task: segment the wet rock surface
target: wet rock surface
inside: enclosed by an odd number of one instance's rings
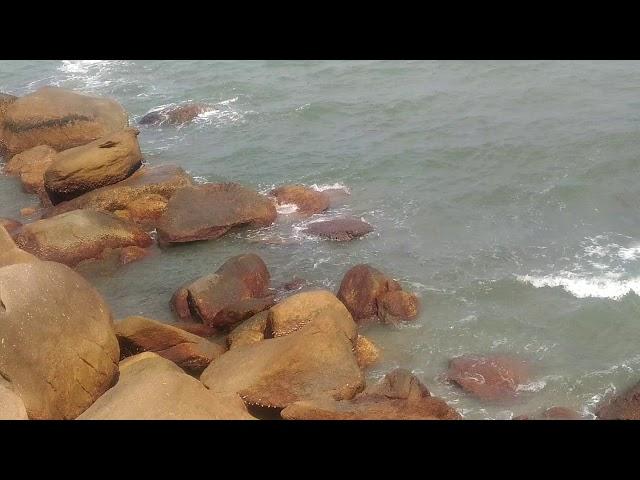
[[[374,231],[373,227],[369,224],[359,219],[353,218],[343,218],[310,223],[303,232],[309,234],[335,241],[349,241],[363,236]]]

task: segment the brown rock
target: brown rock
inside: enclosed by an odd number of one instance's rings
[[[634,386],[620,394],[611,397],[602,402],[597,408],[595,412],[597,419],[602,420],[640,420],[640,382]]]
[[[267,328],[269,312],[267,311],[263,311],[244,321],[229,333],[227,337],[227,344],[230,350],[238,347],[255,343],[264,340]]]
[[[38,210],[38,208],[34,207],[27,207],[20,209],[20,212],[21,216],[26,217],[30,217],[34,215]]]
[[[6,111],[9,107],[18,97],[13,96],[8,94],[0,93],[0,157],[6,156],[7,150],[6,145],[3,139],[2,131],[3,129],[3,124]]]
[[[35,256],[20,249],[16,246],[12,238],[4,227],[0,226],[0,267],[2,267],[19,263],[32,263],[40,261]]]
[[[7,218],[0,218],[0,226],[1,226],[6,229],[6,231],[10,234],[22,226],[22,223],[16,220],[11,219]]]
[[[323,322],[328,320],[341,322],[345,327],[345,332],[351,341],[355,342],[357,334],[355,325],[350,314],[343,304],[331,292],[324,290],[315,290],[292,295],[270,309],[269,314],[269,327],[273,337],[277,337],[287,335],[301,328],[310,322],[314,321]]]
[[[544,411],[541,415],[542,419],[549,420],[579,420],[583,419],[583,416],[577,412],[569,408],[556,406],[557,407],[552,407]]]
[[[419,312],[419,301],[416,295],[403,291],[398,290],[387,292],[378,298],[378,317],[385,323],[395,324],[401,321],[410,320],[416,318]]]
[[[177,322],[170,322],[166,324],[204,338],[210,337],[217,333],[217,329],[216,328],[197,322],[186,322],[181,321]]]
[[[131,246],[148,247],[153,243],[150,236],[132,223],[125,222],[113,215],[102,212],[87,210],[76,210],[52,218],[39,221],[25,225],[16,231],[14,238],[17,246],[44,260],[51,260],[73,266],[86,259],[98,259],[106,249],[113,249]]]
[[[354,218],[342,218],[338,219],[310,223],[303,232],[309,234],[336,241],[349,241],[363,236],[373,231],[373,227],[369,224],[361,220]]]
[[[34,193],[43,196],[47,195],[44,188],[44,173],[52,162],[57,152],[47,145],[41,145],[25,151],[12,157],[10,161],[5,165],[4,170],[6,174],[19,176],[23,186],[23,190],[28,193]]]
[[[483,356],[467,355],[450,360],[447,378],[472,395],[487,401],[499,401],[511,399],[517,396],[519,386],[528,383],[530,376],[529,367],[523,360],[504,355],[495,355]]]
[[[0,350],[0,376],[9,380],[13,389],[22,398],[30,419],[72,419],[84,411],[114,383],[118,374],[119,347],[114,333],[110,310],[100,295],[82,276],[62,264],[52,262],[36,262],[28,264],[16,264],[0,268],[0,336],[2,343]]]
[[[328,209],[330,205],[328,196],[323,193],[301,185],[286,185],[270,191],[270,195],[274,197],[279,205],[288,204],[296,204],[298,213],[305,215],[310,215],[323,212]]]
[[[281,412],[282,418],[293,420],[309,419],[318,420],[456,420],[461,419],[460,414],[454,409],[446,404],[442,399],[431,397],[426,387],[414,376],[407,371],[398,369],[385,377],[380,384],[366,390],[351,400],[337,401],[326,396],[292,403]]]
[[[0,420],[27,420],[28,418],[24,403],[20,397],[14,392],[12,387],[7,381],[0,377]]]
[[[112,132],[125,128],[128,124],[128,116],[124,109],[114,100],[87,96],[55,87],[44,87],[11,103],[6,110],[4,118],[2,135],[8,152],[9,157],[40,145],[47,145],[59,151],[83,145]]]
[[[131,246],[122,248],[120,254],[119,259],[121,264],[125,265],[141,259],[148,255],[148,250],[141,248],[137,246]]]
[[[229,259],[213,274],[208,275],[181,287],[174,294],[171,301],[173,309],[181,319],[192,319],[218,328],[226,327],[244,320],[261,311],[269,308],[273,303],[273,298],[267,295],[270,277],[267,267],[259,256],[252,254],[234,256]]]
[[[364,388],[364,378],[353,353],[353,345],[340,322],[327,320],[322,322],[312,322],[295,332],[283,337],[269,339],[232,349],[210,364],[202,374],[201,381],[214,392],[225,393],[238,393],[247,404],[276,408],[282,408],[300,400],[326,395],[339,400],[351,398]]]
[[[355,351],[357,361],[360,368],[365,369],[377,363],[380,357],[380,350],[376,345],[367,338],[361,335],[358,335],[356,340]]]
[[[125,211],[131,220],[137,223],[143,224],[144,222],[155,224],[165,212],[168,204],[168,199],[159,194],[150,194],[139,198],[130,203]]]
[[[92,190],[117,183],[129,177],[142,165],[142,155],[137,138],[139,131],[131,127],[126,129],[111,133],[94,141],[78,147],[67,149],[56,154],[53,161],[44,174],[44,186],[49,197],[54,205],[64,201],[70,200]]]
[[[190,103],[182,105],[169,107],[158,111],[153,111],[148,113],[141,118],[138,123],[142,125],[153,125],[157,126],[166,125],[181,125],[191,121],[204,112],[209,108],[207,105],[201,104]]]
[[[160,219],[157,228],[159,241],[164,244],[187,242],[219,238],[233,228],[242,226],[257,227],[270,225],[276,219],[276,209],[272,202],[266,197],[252,190],[233,183],[224,184],[206,184],[185,188],[177,192],[170,200],[165,213]]]
[[[158,216],[158,196],[167,200],[173,196],[177,190],[193,184],[193,180],[182,168],[171,165],[152,167],[145,166],[136,171],[132,176],[116,184],[100,188],[87,193],[67,202],[63,202],[45,211],[43,218],[49,218],[72,210],[81,209],[115,212],[120,210],[127,211],[132,206],[132,213],[127,212],[129,217],[138,224],[146,228],[154,229]]]
[[[357,322],[378,316],[378,299],[383,297],[387,292],[401,290],[400,284],[369,265],[361,264],[354,267],[347,271],[342,280],[337,296],[344,304]]]
[[[120,377],[118,383],[101,397],[77,419],[82,420],[224,420],[249,420],[254,419],[248,413],[241,399],[236,395],[216,395],[209,391],[198,381],[185,373],[172,362],[150,352],[145,352],[120,362]]]
[[[224,348],[203,338],[180,329],[145,317],[134,316],[126,318],[115,324],[115,332],[120,343],[121,352],[125,356],[129,356],[146,351],[154,352],[163,357],[172,361],[184,369],[197,372],[201,371],[208,366],[210,362],[224,353]]]

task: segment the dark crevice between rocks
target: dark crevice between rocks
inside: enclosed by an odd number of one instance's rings
[[[271,407],[258,405],[254,404],[246,403],[247,409],[250,415],[260,420],[282,420],[281,413],[284,408]]]

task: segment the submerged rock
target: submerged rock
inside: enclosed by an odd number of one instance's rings
[[[24,192],[38,194],[47,203],[46,198],[48,198],[44,186],[44,173],[51,164],[57,152],[47,145],[41,145],[27,150],[12,157],[10,161],[5,165],[4,170],[6,174],[20,176]]]
[[[141,125],[152,125],[157,126],[166,125],[170,125],[174,126],[183,124],[191,121],[201,114],[207,111],[210,107],[204,104],[192,103],[174,106],[163,109],[150,112],[139,119],[138,123]]]
[[[449,363],[449,369],[447,373],[447,378],[459,386],[468,393],[482,400],[489,401],[500,401],[512,399],[518,395],[519,387],[527,383],[530,378],[530,369],[526,362],[514,357],[503,355],[492,355],[486,356],[466,355],[452,359]]]
[[[122,248],[119,256],[119,260],[122,265],[126,265],[130,263],[134,262],[146,257],[150,253],[146,249],[136,246],[130,246]]]
[[[202,374],[201,381],[214,392],[225,393],[238,393],[247,404],[276,408],[283,408],[297,401],[327,395],[338,400],[351,398],[364,388],[364,378],[355,358],[352,341],[346,333],[343,322],[327,319],[323,321],[312,321],[299,330],[286,336],[261,341],[232,349],[210,364]]]
[[[201,337],[175,327],[154,320],[139,316],[125,318],[115,324],[115,332],[120,343],[121,352],[127,357],[145,351],[155,352],[162,357],[172,361],[184,369],[197,372],[201,371],[208,366],[210,362],[224,353],[224,348]]]
[[[172,362],[150,352],[145,352],[126,359],[120,363],[120,377],[117,384],[103,395],[77,419],[81,420],[209,420],[248,420],[252,419],[241,399],[235,394],[224,395],[211,393],[199,381],[188,375]]]
[[[10,234],[22,226],[22,223],[16,220],[8,218],[0,218],[0,226],[4,228]]]
[[[101,258],[105,250],[131,246],[146,247],[150,246],[153,241],[148,234],[133,224],[122,220],[110,214],[89,210],[76,210],[52,218],[38,221],[25,225],[16,231],[14,235],[15,243],[21,248],[43,260],[57,261],[73,267],[83,260]]]
[[[114,333],[110,310],[99,293],[81,276],[69,268],[56,262],[33,262],[0,267],[0,336],[3,340],[0,350],[0,376],[9,380],[13,389],[22,398],[30,419],[72,419],[84,411],[116,381],[118,373],[119,346]]]
[[[142,154],[137,140],[138,130],[131,128],[127,128],[107,135],[87,144],[59,152],[44,174],[44,186],[49,197],[54,205],[64,201],[70,200],[92,190],[117,183],[131,176],[142,165]]]
[[[64,150],[86,144],[110,133],[125,128],[128,124],[128,116],[125,110],[114,100],[89,96],[56,87],[44,87],[30,94],[17,99],[8,106],[4,116],[2,136],[9,157],[40,145],[48,145],[58,151]]]
[[[611,397],[602,402],[597,408],[595,412],[597,419],[604,420],[640,420],[640,382],[622,393]]]
[[[92,191],[66,202],[61,203],[45,211],[42,218],[50,218],[77,209],[96,210],[114,213],[120,211],[126,212],[132,221],[146,228],[155,228],[155,224],[166,208],[166,203],[179,189],[193,185],[193,180],[182,168],[172,165],[165,165],[153,167],[143,166],[130,177],[113,185],[103,187]],[[159,205],[159,200],[164,198],[165,202]]]
[[[301,185],[285,185],[271,191],[270,195],[274,197],[279,205],[292,204],[296,205],[298,214],[306,215],[311,215],[325,211],[330,207],[329,197],[323,193]]]
[[[271,225],[276,217],[276,209],[272,202],[266,197],[255,191],[234,183],[206,184],[181,189],[170,200],[164,215],[160,218],[157,228],[159,241],[164,244],[188,242],[218,238],[233,228],[243,226],[258,227]]]
[[[545,420],[581,420],[585,418],[579,413],[573,410],[566,407],[562,407],[556,406],[557,407],[552,407],[546,410],[541,414],[541,418]]]
[[[369,224],[361,220],[354,218],[342,218],[338,219],[310,223],[303,232],[309,234],[336,241],[349,241],[363,236],[374,231],[373,227]]]

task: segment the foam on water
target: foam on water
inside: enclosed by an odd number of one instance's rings
[[[287,215],[292,214],[298,211],[298,206],[294,204],[278,204],[276,207],[277,213],[281,215]]]
[[[598,277],[593,276],[589,277],[584,277],[572,272],[561,272],[557,274],[543,276],[525,275],[518,275],[516,278],[521,282],[530,284],[536,288],[551,287],[551,288],[560,287],[578,298],[607,298],[618,301],[630,293],[640,294],[640,277],[636,277],[626,280],[620,280],[613,278],[609,275]]]
[[[351,190],[346,186],[337,182],[333,184],[320,184],[322,185],[313,184],[309,187],[315,190],[321,192],[329,190],[341,190],[348,194],[351,194]]]

